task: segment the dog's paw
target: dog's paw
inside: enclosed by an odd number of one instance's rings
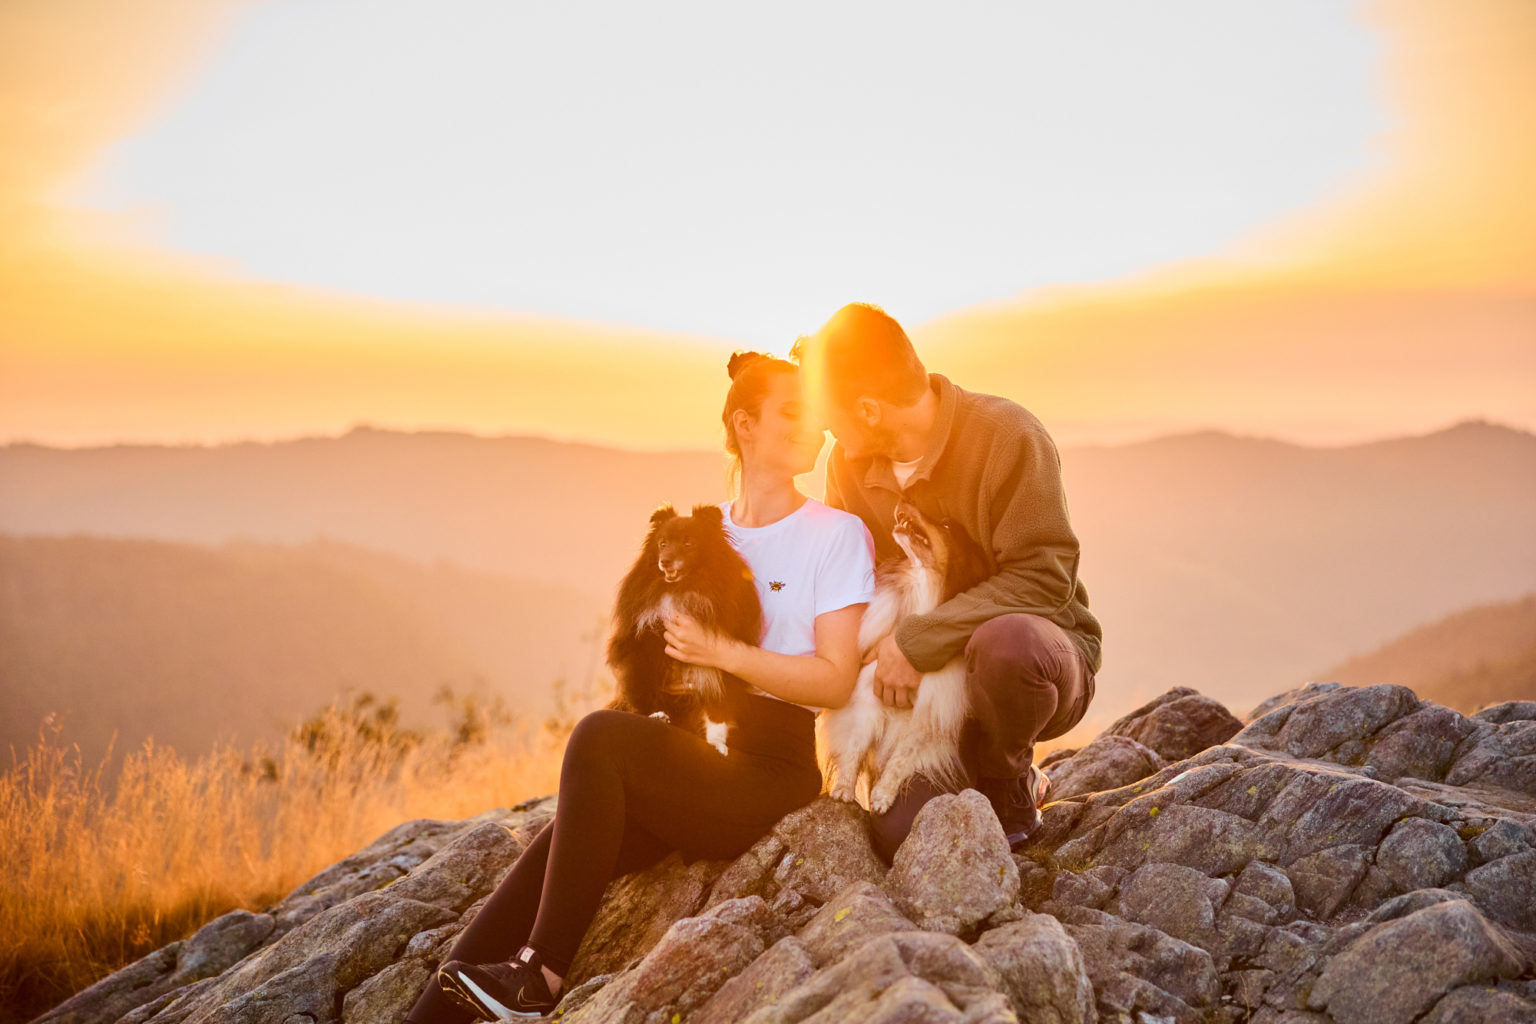
[[[659,719],[670,724],[671,720],[667,713],[664,711],[655,711],[647,717]]]
[[[895,779],[887,773],[872,787],[870,795],[870,811],[875,814],[886,814],[894,804],[902,787],[902,780]]]
[[[857,803],[855,793],[856,786],[851,783],[844,783],[840,782],[833,785],[829,791],[829,795],[833,798],[840,801],[852,803]]]

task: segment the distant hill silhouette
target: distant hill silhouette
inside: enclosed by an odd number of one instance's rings
[[[1186,684],[1238,708],[1316,676],[1318,669],[1384,643],[1407,630],[1476,603],[1514,599],[1536,587],[1536,435],[1476,420],[1430,434],[1338,447],[1312,447],[1209,430],[1128,444],[1061,449],[1071,519],[1082,543],[1080,573],[1106,633],[1098,703],[1109,709]],[[637,549],[649,510],[662,501],[689,504],[723,497],[722,457],[716,452],[642,453],[523,437],[485,437],[449,432],[407,433],[360,427],[340,437],[206,447],[128,446],[65,450],[23,443],[0,447],[0,530],[21,535],[84,533],[214,544],[237,538],[291,544],[326,538],[582,593],[602,612]],[[1102,727],[1093,709],[1084,729]]]
[[[62,738],[94,758],[118,729],[117,751],[133,748],[147,735],[188,754],[207,750],[216,734],[242,741],[273,740],[328,701],[364,691],[401,698],[401,722],[412,727],[443,725],[448,713],[429,702],[439,686],[505,698],[512,710],[540,719],[553,709],[551,683],[558,677],[584,687],[598,665],[594,640],[605,609],[587,596],[567,589],[468,572],[448,565],[427,566],[398,557],[327,541],[291,548],[240,542],[216,548],[161,541],[98,538],[0,536],[0,715],[0,753],[33,743],[41,717],[51,710],[68,711]]]
[[[1487,705],[1510,700],[1536,700],[1536,592],[1516,601],[1485,604],[1463,610],[1413,630],[1370,653],[1347,660],[1317,677],[1321,681],[1366,685],[1390,681],[1411,687],[1420,696],[1470,714]]]
[[[1432,434],[1338,447],[1311,447],[1209,431],[1125,445],[1072,448],[1061,452],[1073,524],[1084,544],[1080,571],[1105,628],[1105,677],[1149,695],[1172,685],[1191,685],[1238,707],[1271,692],[1316,677],[1317,669],[1388,641],[1405,630],[1476,603],[1515,598],[1536,586],[1536,434],[1473,420]]]
[[[398,432],[360,426],[339,437],[205,447],[129,445],[87,449],[57,449],[23,443],[0,447],[0,531],[18,534],[78,532],[210,543],[241,539],[291,544],[327,537],[428,562],[444,558],[466,568],[565,586],[606,600],[644,535],[649,513],[660,502],[720,501],[724,484],[724,456],[709,452],[641,453],[527,437],[483,437],[453,432]]]

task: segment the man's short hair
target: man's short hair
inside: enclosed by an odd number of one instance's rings
[[[813,334],[800,337],[790,350],[791,358],[802,364],[816,360],[821,378],[836,404],[848,409],[859,396],[871,396],[903,407],[916,403],[929,386],[928,374],[901,325],[876,305],[856,302],[843,306]]]

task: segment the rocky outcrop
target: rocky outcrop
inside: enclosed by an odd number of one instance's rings
[[[1242,722],[1214,701],[1180,687],[1129,714],[1084,748],[1047,759],[1053,782],[1042,839],[1022,854],[1011,853],[988,803],[974,790],[931,800],[888,870],[872,853],[863,810],[824,797],[789,815],[737,860],[684,862],[676,856],[611,883],[572,969],[559,1017],[567,1022],[796,1024],[800,1022],[1251,1022],[1269,1024],[1510,1022],[1536,1020],[1536,702],[1514,702],[1465,717],[1398,687],[1318,684],[1275,697]],[[235,912],[121,970],[38,1019],[53,1022],[318,1024],[400,1020],[458,934],[530,839],[553,817],[553,797],[457,822],[409,821],[320,874],[262,913]]]

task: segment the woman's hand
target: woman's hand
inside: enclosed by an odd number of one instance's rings
[[[696,619],[684,612],[674,612],[664,618],[665,654],[679,661],[696,665],[730,671],[727,664],[736,647],[741,646],[740,641],[705,628]]]

